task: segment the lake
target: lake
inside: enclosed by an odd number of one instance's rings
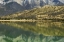
[[[64,42],[64,22],[62,21],[52,21],[48,20],[44,20],[42,21],[28,22],[0,22],[0,42]]]

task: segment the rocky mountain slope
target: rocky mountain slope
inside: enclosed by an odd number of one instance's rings
[[[24,7],[15,2],[12,2],[5,5],[1,4],[0,5],[0,16],[6,15],[17,12],[17,11],[21,11],[24,10]]]

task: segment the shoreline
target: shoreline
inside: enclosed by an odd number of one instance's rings
[[[3,21],[8,22],[6,21],[17,22],[15,21],[19,22],[23,22],[27,21],[28,22],[33,22],[38,20],[0,20],[0,22]]]
[[[8,22],[6,21],[14,22],[26,22],[24,21],[29,22],[41,21],[45,20],[48,21],[46,20],[53,21],[64,21],[64,19],[43,19],[41,20],[0,20],[0,22],[5,22],[3,21]]]

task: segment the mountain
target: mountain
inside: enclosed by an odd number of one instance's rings
[[[36,20],[43,19],[64,19],[64,6],[54,6],[46,5],[46,6],[38,8],[35,8],[30,10],[26,10],[22,12],[18,12],[14,14],[5,16],[2,16],[1,19],[38,19]]]
[[[11,14],[17,12],[17,11],[21,11],[24,10],[24,7],[19,4],[16,2],[11,2],[5,5],[1,4],[0,5],[0,16],[5,15]]]
[[[49,4],[52,5],[58,5],[56,6],[60,5],[64,5],[64,3],[60,2],[62,1],[56,0],[53,0],[49,1]]]
[[[0,0],[0,3],[5,5],[6,4],[10,3],[11,2],[16,2],[22,6],[31,5],[30,6],[32,7],[36,7],[46,5],[64,5],[64,1],[62,0],[18,0],[20,1],[16,0]],[[44,5],[41,5],[42,4]],[[29,6],[28,6],[28,7],[29,7]]]
[[[28,10],[35,8],[41,7],[47,5],[53,5],[60,6],[64,5],[63,1],[62,3],[63,0],[18,0],[20,1],[16,0],[0,0],[0,6],[1,8],[0,9],[1,13],[0,11],[0,16],[10,14],[14,13],[19,11]]]

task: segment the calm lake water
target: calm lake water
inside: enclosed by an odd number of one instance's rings
[[[64,42],[64,22],[62,21],[48,21],[42,20],[44,21],[30,22],[0,22],[0,42]]]

